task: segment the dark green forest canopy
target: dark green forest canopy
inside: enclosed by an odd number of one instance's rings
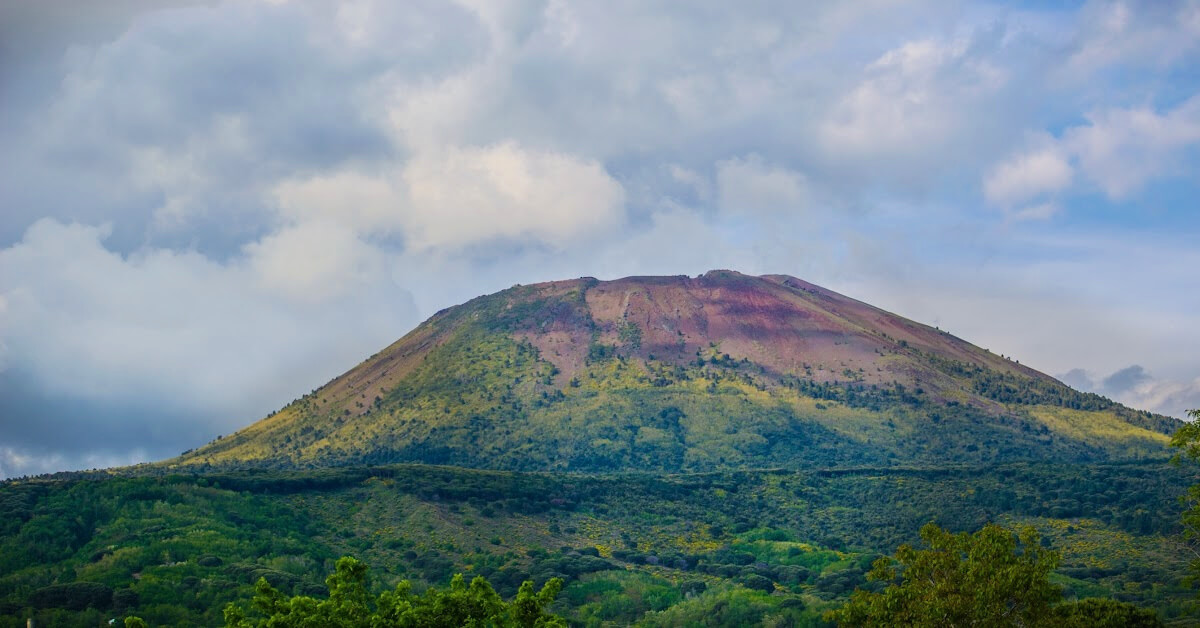
[[[327,596],[323,582],[338,556],[352,554],[378,568],[370,584],[373,597],[408,579],[415,587],[444,587],[453,575],[484,576],[504,599],[512,599],[525,579],[539,586],[558,576],[565,586],[550,610],[574,622],[605,621],[673,625],[692,617],[720,616],[729,623],[757,623],[771,617],[812,623],[864,585],[872,562],[904,543],[918,543],[917,530],[932,519],[948,530],[973,531],[992,521],[1034,525],[1064,559],[1052,577],[1067,598],[1109,597],[1155,609],[1166,618],[1184,615],[1193,591],[1180,580],[1187,566],[1168,541],[1179,532],[1180,496],[1200,478],[1194,468],[1155,462],[1100,465],[1018,464],[955,468],[769,470],[673,475],[596,475],[516,473],[408,465],[292,471],[270,470],[188,475],[113,476],[106,474],[74,474],[4,483],[0,495],[7,516],[0,527],[0,626],[23,625],[23,617],[37,617],[43,625],[90,625],[124,614],[135,614],[155,625],[220,624],[225,603],[249,600],[260,577],[287,596]]]

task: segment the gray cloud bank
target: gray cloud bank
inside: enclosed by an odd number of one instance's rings
[[[817,4],[792,3],[344,2],[77,3],[57,0],[0,6],[0,333],[0,475],[120,463],[174,454],[250,422],[325,381],[396,338],[433,310],[517,283],[581,276],[698,273],[714,267],[795,274],[946,329],[1053,373],[1081,364],[1110,373],[1136,360],[1168,381],[1188,382],[1200,371],[1200,335],[1190,323],[1198,303],[1195,244],[1180,235],[1200,223],[1178,200],[1194,193],[1200,143],[1200,88],[1186,72],[1199,61],[1200,12],[1195,3],[1089,3],[1075,10],[1026,11],[973,2]],[[1195,398],[1172,385],[1115,379],[1134,405],[1174,413]]]
[[[1175,381],[1156,378],[1139,365],[1132,365],[1098,379],[1086,370],[1077,368],[1058,376],[1060,380],[1076,389],[1100,394],[1135,408],[1151,408],[1158,412],[1180,418],[1186,418],[1186,411],[1200,407],[1200,376],[1191,381]]]

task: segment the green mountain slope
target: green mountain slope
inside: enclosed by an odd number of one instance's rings
[[[1096,461],[1162,456],[1177,420],[1132,410],[1095,395],[1080,393],[1043,374],[944,333],[786,275],[755,277],[717,270],[700,277],[635,277],[605,282],[588,278],[516,287],[444,310],[344,375],[250,427],[165,463],[190,468],[237,466],[301,467],[416,462],[514,470],[628,470],[695,471],[737,468],[985,463],[1025,460]]]

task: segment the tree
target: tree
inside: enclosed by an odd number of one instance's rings
[[[1186,423],[1172,436],[1171,446],[1181,449],[1182,455],[1192,460],[1200,461],[1200,409],[1187,410],[1187,414],[1194,420]]]
[[[1190,564],[1193,581],[1200,580],[1200,485],[1192,485],[1184,499],[1189,507],[1182,516],[1184,546],[1191,558]],[[1200,409],[1194,409],[1186,412],[1193,420],[1184,424],[1172,437],[1171,446],[1182,450],[1175,460],[1182,456],[1191,460],[1200,462]]]
[[[423,595],[413,595],[410,581],[402,581],[391,591],[384,592],[372,603],[367,592],[367,565],[349,556],[337,560],[334,573],[325,580],[330,592],[329,599],[321,600],[306,596],[286,597],[263,579],[258,580],[252,605],[258,617],[249,618],[245,610],[233,603],[225,607],[224,616],[227,627],[244,628],[370,627],[375,628],[408,627],[432,628],[470,626],[487,626],[533,628],[566,627],[566,621],[545,611],[561,590],[562,582],[557,578],[551,579],[536,593],[530,581],[524,581],[512,603],[506,604],[483,577],[477,576],[467,586],[461,574],[454,576],[447,591],[429,588]]]
[[[856,591],[846,605],[825,615],[826,620],[852,626],[947,626],[1079,628],[1155,628],[1163,625],[1153,612],[1128,603],[1105,599],[1088,599],[1053,606],[1061,598],[1061,590],[1047,579],[1058,563],[1058,554],[1041,546],[1036,530],[1028,526],[1018,534],[991,523],[975,533],[952,534],[931,523],[921,528],[921,538],[930,549],[918,550],[903,544],[894,558],[884,557],[875,561],[867,579],[892,583],[880,592]]]
[[[380,621],[375,625],[392,626],[463,626],[493,621],[504,614],[506,605],[485,579],[477,576],[467,585],[460,573],[452,578],[449,590],[442,592],[431,589],[423,598],[411,594],[411,587],[407,581],[401,582],[394,591],[382,593],[378,605]]]
[[[532,581],[524,581],[520,587],[517,595],[510,606],[511,625],[526,627],[556,627],[561,626],[565,628],[566,622],[560,618],[547,614],[544,609],[556,598],[562,587],[562,581],[557,578],[551,578],[543,587],[541,591],[534,593]],[[481,577],[476,577],[477,580],[487,584]]]
[[[1038,534],[1032,527],[1026,528],[1017,534],[991,523],[974,534],[948,532],[931,523],[921,529],[920,536],[929,549],[918,550],[906,544],[898,549],[894,558],[884,557],[876,560],[867,576],[869,580],[892,583],[880,592],[857,590],[845,606],[826,614],[826,619],[843,625],[866,626],[1041,626],[1052,616],[1052,604],[1060,599],[1062,592],[1047,579],[1060,560],[1057,553],[1041,547]]]

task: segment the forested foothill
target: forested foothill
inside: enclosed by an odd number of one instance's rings
[[[150,465],[123,473],[71,473],[9,481],[0,486],[0,626],[21,626],[31,616],[38,625],[90,626],[134,615],[153,625],[221,625],[229,602],[249,610],[260,580],[281,596],[328,599],[326,581],[341,556],[353,556],[372,568],[364,589],[372,599],[406,581],[413,596],[451,594],[458,573],[466,584],[481,575],[499,598],[513,600],[526,580],[539,590],[557,577],[563,587],[547,610],[573,624],[827,625],[856,589],[880,593],[887,582],[868,578],[878,560],[905,544],[921,548],[920,529],[931,520],[949,532],[976,532],[990,523],[1037,530],[1037,547],[1059,557],[1048,579],[1062,603],[1099,598],[1151,611],[1166,622],[1190,616],[1195,590],[1186,580],[1189,558],[1182,551],[1181,498],[1200,478],[1195,468],[1159,460],[1095,465],[1027,463],[955,468],[849,468],[797,471],[778,469],[669,475],[643,474],[596,475],[500,472],[417,465],[340,468],[299,471],[265,470],[175,475]]]

